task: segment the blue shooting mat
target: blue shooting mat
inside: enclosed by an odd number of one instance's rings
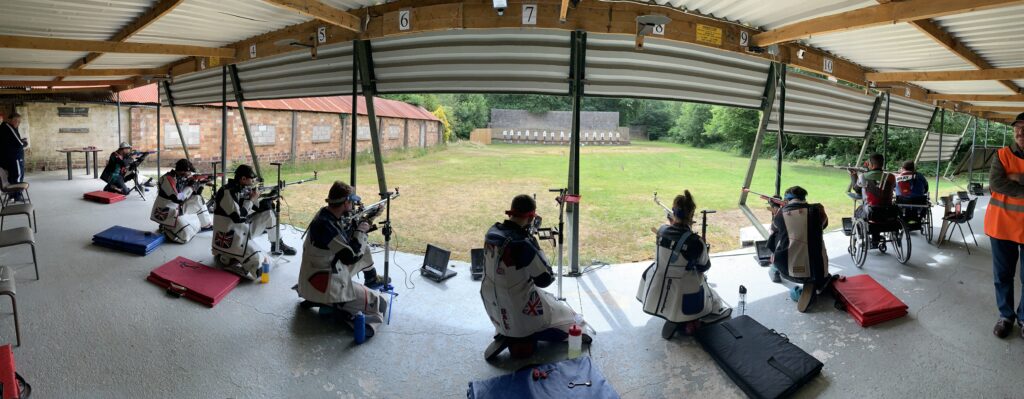
[[[467,395],[469,399],[486,399],[563,398],[585,398],[618,399],[619,395],[604,377],[597,366],[593,364],[590,357],[583,356],[575,359],[537,366],[529,366],[510,374],[479,381],[470,382]],[[535,368],[548,373],[547,378],[534,381],[531,374]],[[568,387],[570,382],[576,384],[590,380],[591,386],[577,386],[573,388]]]
[[[115,226],[94,235],[92,241],[96,245],[123,251],[143,256],[147,255],[156,249],[159,245],[163,243],[165,238],[163,234],[146,231],[141,231],[121,226]]]

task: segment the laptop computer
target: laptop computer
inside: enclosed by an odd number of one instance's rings
[[[432,245],[428,244],[424,258],[424,262],[421,268],[421,275],[436,282],[440,282],[455,276],[457,272],[448,269],[448,264],[450,257],[450,251],[445,250]]]
[[[484,270],[484,248],[476,248],[471,250],[471,271],[473,280],[480,280],[483,278]]]

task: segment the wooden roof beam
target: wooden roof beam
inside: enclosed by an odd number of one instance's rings
[[[360,18],[352,14],[330,6],[318,0],[263,0],[268,3],[336,26],[358,33],[362,31],[361,22]]]
[[[131,43],[111,41],[98,41],[56,38],[7,35],[0,35],[0,48],[66,51],[72,51],[79,52],[84,51],[110,53],[154,54],[234,58],[234,48],[215,48],[187,45],[176,45],[149,43]]]
[[[906,72],[882,72],[866,73],[865,78],[870,81],[877,82],[912,81],[963,81],[986,80],[1009,80],[1024,79],[1024,68],[1004,68],[1000,69],[965,70],[953,71],[928,71]]]
[[[805,39],[813,36],[836,32],[866,28],[874,26],[919,20],[1024,3],[1024,0],[904,0],[906,1],[891,2],[798,22],[754,35],[751,40],[754,45],[763,47],[773,44]]]
[[[26,76],[59,77],[76,76],[126,76],[145,75],[162,76],[167,74],[167,70],[162,68],[146,69],[47,69],[25,68],[0,68],[0,76],[4,75],[9,76]],[[41,82],[40,86],[45,86],[49,82]]]
[[[974,51],[956,39],[936,23],[930,20],[919,20],[915,21],[911,21],[910,24],[965,61],[980,69],[991,69],[992,65],[985,60]],[[1021,93],[1021,88],[1009,80],[1000,80],[999,83],[1006,87],[1014,93]]]
[[[1024,104],[1021,104],[1021,106],[1013,107],[989,106],[983,106],[969,105],[964,107],[963,110],[966,112],[985,112],[1008,113],[1015,113],[1013,114],[1024,112]]]
[[[978,101],[1001,102],[1024,102],[1024,95],[1006,95],[976,94],[927,94],[927,101],[961,101],[974,102]]]
[[[132,80],[98,80],[76,81],[61,81],[57,82],[51,81],[29,80],[0,80],[0,87],[71,87],[94,86],[105,86],[128,85],[132,83]]]
[[[81,88],[59,89],[35,89],[31,90],[7,89],[0,90],[0,95],[17,95],[40,94],[50,94],[73,93],[92,93],[111,92],[111,88],[107,87],[98,87],[94,88]]]

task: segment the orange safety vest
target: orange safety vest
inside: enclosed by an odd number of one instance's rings
[[[1024,198],[1018,197],[1012,197],[1005,194],[992,191],[984,222],[985,233],[991,237],[1024,244]],[[1009,147],[1004,147],[998,151],[997,155],[1007,175],[1024,173],[1024,160],[1014,155]]]

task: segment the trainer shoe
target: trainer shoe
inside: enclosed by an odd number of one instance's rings
[[[993,329],[993,333],[996,337],[1001,338],[1006,338],[1011,332],[1013,328],[1013,321],[1009,319],[1005,318],[1000,318],[995,325]]]
[[[662,337],[667,340],[671,339],[679,328],[681,323],[677,323],[666,320],[661,332]]]
[[[800,295],[797,302],[797,310],[802,313],[806,312],[811,302],[815,292],[813,283],[805,283],[800,291]]]
[[[780,283],[782,282],[781,278],[781,274],[780,272],[775,265],[771,265],[769,269],[769,275],[770,277],[772,282],[776,283]]]
[[[377,289],[382,287],[387,284],[391,284],[391,279],[389,278],[385,281],[384,276],[377,274],[374,278],[364,281],[365,286],[371,289]]]

